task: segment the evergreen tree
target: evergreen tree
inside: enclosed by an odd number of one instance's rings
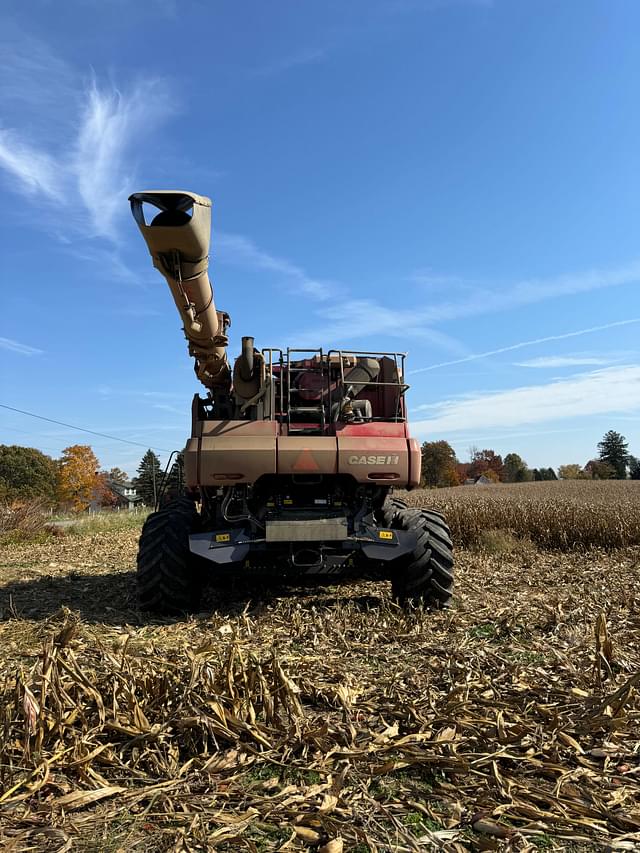
[[[177,456],[167,476],[163,491],[162,504],[184,495],[184,455],[181,451]]]
[[[146,506],[155,506],[162,484],[162,471],[159,458],[150,448],[142,458],[137,470],[137,477],[132,481],[138,493],[143,499]]]
[[[640,459],[630,455],[629,458],[629,475],[630,479],[635,480],[640,480]]]
[[[625,479],[628,459],[628,444],[625,437],[616,431],[610,430],[604,436],[602,440],[598,443],[599,457],[599,461],[606,463],[615,471],[615,478],[620,479]]]

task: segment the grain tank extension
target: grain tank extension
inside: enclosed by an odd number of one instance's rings
[[[142,532],[138,557],[138,595],[142,608],[168,612],[196,608],[203,583],[225,575],[264,572],[284,577],[303,574],[344,576],[375,572],[391,581],[394,596],[402,602],[422,600],[432,607],[445,607],[451,597],[453,562],[449,532],[442,516],[429,510],[410,508],[391,494],[394,488],[411,489],[420,484],[420,446],[409,434],[405,404],[404,353],[360,352],[350,349],[256,347],[253,336],[243,337],[241,351],[231,368],[227,355],[229,315],[216,307],[208,272],[211,210],[210,199],[183,191],[146,191],[130,196],[132,211],[157,268],[165,278],[177,308],[197,376],[207,392],[193,398],[191,435],[185,449],[186,494],[148,517]]]

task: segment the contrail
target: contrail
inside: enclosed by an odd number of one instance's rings
[[[548,342],[562,340],[608,329],[639,323],[640,318],[633,318],[557,335],[549,336],[518,343],[490,351],[471,355],[454,360],[443,362],[412,370],[407,373],[416,374],[441,368],[468,362],[516,350],[523,348]]]

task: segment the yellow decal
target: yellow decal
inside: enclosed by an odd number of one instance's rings
[[[229,542],[230,540],[230,534],[226,533],[228,534],[216,534],[215,539],[216,542]]]
[[[286,498],[283,500],[283,504],[286,505],[293,505],[293,500],[291,499]]]
[[[383,531],[379,531],[379,537],[380,539],[391,540],[393,539],[393,533],[390,531],[381,530]]]

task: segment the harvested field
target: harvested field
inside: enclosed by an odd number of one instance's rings
[[[0,845],[9,850],[148,851],[415,851],[419,850],[640,850],[640,572],[640,548],[563,551],[525,547],[494,555],[481,550],[458,550],[456,605],[447,613],[402,612],[391,601],[387,584],[370,582],[325,588],[266,588],[254,584],[210,592],[206,611],[183,621],[151,618],[134,609],[133,578],[137,531],[124,529],[60,536],[45,542],[7,545],[2,551],[0,600]],[[459,519],[490,491],[459,489]],[[452,493],[413,493],[412,500],[436,499],[456,506]],[[612,507],[613,490],[602,502],[614,531],[622,521]],[[619,507],[631,500],[638,512],[637,493],[618,483]],[[575,531],[563,541],[581,541]]]

